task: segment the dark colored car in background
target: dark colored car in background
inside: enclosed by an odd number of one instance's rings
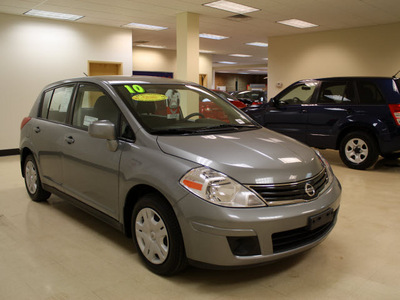
[[[350,168],[359,169],[366,169],[375,163],[379,155],[387,156],[400,151],[400,82],[398,78],[392,77],[339,77],[337,78],[327,78],[298,81],[289,86],[268,102],[258,107],[248,107],[244,111],[262,125],[303,142],[310,146],[323,149],[327,148],[339,150],[342,161]]]
[[[240,101],[244,102],[249,105],[260,105],[268,100],[266,91],[260,90],[254,90],[248,91],[250,90],[246,90],[244,91],[236,91],[231,93],[231,95],[237,97]]]

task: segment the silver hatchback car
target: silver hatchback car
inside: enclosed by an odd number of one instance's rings
[[[218,267],[238,267],[262,264],[310,249],[322,241],[332,229],[336,221],[340,202],[341,186],[328,163],[318,152],[290,138],[261,127],[246,115],[211,91],[192,83],[160,78],[115,76],[77,78],[54,83],[45,87],[38,97],[29,115],[22,121],[20,147],[22,172],[29,196],[35,201],[45,201],[53,193],[86,210],[132,237],[140,256],[148,268],[157,274],[172,275],[183,269],[187,264]]]

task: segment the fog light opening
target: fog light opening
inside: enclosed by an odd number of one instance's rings
[[[260,255],[261,253],[258,237],[256,236],[251,236],[249,237],[227,237],[228,242],[231,250],[234,255],[237,256],[249,256]]]

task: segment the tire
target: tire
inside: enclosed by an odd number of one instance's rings
[[[362,170],[366,169],[370,167],[377,161],[379,153],[378,147],[375,139],[365,132],[359,131],[348,133],[343,139],[342,139],[339,150],[341,158],[344,164],[350,168],[355,169]]]
[[[185,268],[187,263],[181,231],[177,220],[173,211],[168,204],[165,199],[156,194],[147,194],[140,198],[133,210],[131,221],[131,225],[133,240],[140,256],[149,270],[157,274],[166,276],[170,276],[179,272]]]
[[[24,165],[24,177],[26,189],[31,199],[36,202],[42,202],[47,200],[52,194],[42,188],[39,172],[36,162],[32,155],[28,155],[25,160]]]

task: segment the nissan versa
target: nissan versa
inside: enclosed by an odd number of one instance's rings
[[[212,92],[196,84],[163,78],[114,76],[110,77],[90,77],[65,80],[48,85],[39,95],[29,115],[22,121],[20,147],[22,172],[28,193],[33,201],[45,201],[52,193],[70,201],[131,236],[145,265],[156,274],[173,275],[189,264],[210,267],[237,267],[261,264],[310,249],[322,241],[334,227],[340,203],[341,187],[327,162],[318,152],[290,138],[261,127],[238,109]]]

